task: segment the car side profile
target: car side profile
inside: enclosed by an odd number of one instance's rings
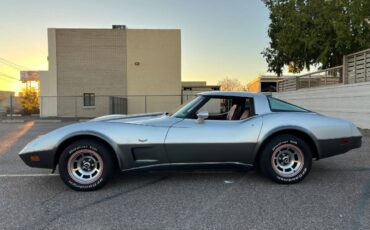
[[[269,96],[244,92],[219,92],[214,91],[201,93],[194,99],[172,114],[164,113],[157,113],[133,115],[110,115],[97,118],[86,122],[69,125],[55,130],[34,140],[25,146],[19,154],[23,161],[31,167],[48,168],[54,170],[58,167],[61,178],[72,189],[80,191],[96,190],[104,186],[111,178],[116,168],[123,172],[166,168],[218,166],[256,167],[265,175],[277,183],[290,184],[302,181],[310,172],[313,158],[317,160],[340,154],[361,146],[361,134],[354,124],[348,121],[318,114]]]

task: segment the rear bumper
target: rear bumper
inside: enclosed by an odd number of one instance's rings
[[[360,148],[362,144],[362,136],[355,136],[353,137],[347,137],[335,139],[321,140],[318,141],[319,145],[319,159],[325,158],[345,153],[353,149]]]
[[[19,155],[20,157],[28,166],[37,168],[41,168],[54,169],[54,156],[52,152],[53,151],[37,151],[39,152],[34,152],[20,153]],[[39,160],[34,160],[37,159]]]

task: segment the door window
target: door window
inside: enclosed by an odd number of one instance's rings
[[[210,120],[239,120],[248,118],[252,115],[251,104],[251,98],[235,97],[211,97],[206,103],[197,110],[197,112],[204,111],[208,111],[209,115],[207,119]]]

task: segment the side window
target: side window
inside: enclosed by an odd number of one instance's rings
[[[95,93],[84,93],[83,96],[83,100],[84,106],[95,106]]]
[[[220,115],[228,112],[230,109],[232,105],[231,104],[231,99],[219,98],[210,98],[207,103],[202,106],[198,111],[204,111],[204,110],[208,111],[209,115]]]
[[[198,112],[206,110],[209,113],[208,120],[240,120],[245,119],[252,116],[252,112],[251,99],[242,97],[215,97],[213,98],[209,98],[207,102],[200,108],[199,107]]]
[[[276,112],[308,112],[308,110],[302,108],[284,101],[269,96],[268,99],[270,105],[271,111]]]

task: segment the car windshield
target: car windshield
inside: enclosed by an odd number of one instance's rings
[[[270,96],[269,95],[268,99],[271,111],[276,112],[309,112],[309,110],[307,110],[298,106],[294,105],[289,103]]]
[[[187,115],[200,103],[204,100],[204,98],[203,96],[199,96],[197,97],[181,107],[180,109],[175,112],[172,116],[178,118],[186,118]]]

